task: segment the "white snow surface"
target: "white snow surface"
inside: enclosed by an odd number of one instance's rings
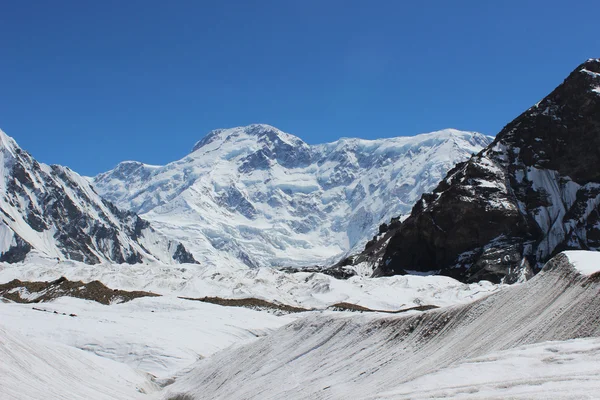
[[[302,266],[328,263],[359,249],[377,232],[379,224],[409,212],[414,203],[423,192],[431,191],[456,163],[465,160],[488,144],[492,138],[476,133],[450,129],[416,136],[374,140],[350,139],[344,138],[332,143],[311,146],[294,136],[267,125],[252,125],[213,131],[194,146],[192,153],[182,159],[163,166],[152,166],[130,161],[119,164],[116,168],[93,178],[97,192],[121,208],[134,211],[153,222],[153,226],[182,242],[200,263],[217,265],[241,263],[251,266]]]
[[[113,264],[89,265],[79,262],[70,261],[58,262],[41,258],[31,262],[13,264],[0,263],[0,282],[7,282],[16,279],[23,281],[51,281],[64,276],[70,280],[88,282],[96,279],[113,289],[149,291],[160,294],[196,298],[208,296],[227,298],[255,298],[310,309],[322,309],[337,303],[346,302],[377,310],[395,311],[422,305],[433,305],[441,307],[469,302],[498,290],[499,286],[486,281],[469,284],[464,284],[451,278],[442,276],[397,276],[378,278],[356,276],[346,280],[339,280],[325,274],[304,272],[286,273],[268,267],[254,268],[223,265],[218,267],[209,265],[187,264],[174,265],[154,264],[117,265]]]
[[[236,398],[253,399],[411,399],[440,398],[479,399],[577,399],[594,398],[600,385],[598,376],[600,351],[598,316],[600,312],[600,284],[580,274],[570,266],[558,262],[526,283],[515,285],[468,304],[402,316],[383,316],[379,314],[354,315],[325,313],[307,315],[248,345],[238,344],[199,362],[191,371],[179,377],[163,394],[163,400],[177,394],[189,394],[192,399]]]
[[[579,272],[584,275],[591,275],[600,272],[600,252],[591,251],[575,250],[562,252],[568,257],[570,261]]]
[[[223,307],[212,304],[181,299],[174,296],[160,297],[142,297],[123,304],[105,305],[87,300],[65,297],[46,303],[22,304],[0,303],[1,324],[25,337],[45,340],[76,348],[119,363],[162,379],[170,377],[199,359],[206,357],[237,342],[256,339],[293,320],[286,316],[278,317],[271,314],[238,307]]]
[[[493,352],[477,357],[465,359],[453,365],[403,384],[401,388],[376,395],[372,399],[439,399],[443,398],[485,400],[524,399],[595,399],[600,390],[600,338],[587,338],[562,341],[553,341],[521,346],[509,350]]]
[[[177,298],[173,293],[157,298],[139,298],[127,303],[106,305],[80,299],[62,298],[46,303],[26,304],[0,303],[0,399],[169,399],[176,394],[188,394],[190,399],[349,399],[506,399],[592,399],[600,388],[600,324],[600,284],[570,265],[598,260],[596,255],[567,251],[564,257],[526,283],[500,287],[481,293],[474,292],[486,288],[471,286],[469,296],[458,296],[454,286],[442,287],[445,308],[424,312],[412,311],[400,314],[317,311],[279,316],[260,311],[214,305]],[[23,264],[0,264],[0,282],[19,277],[71,275],[92,276],[92,266],[73,262],[50,263],[42,258],[29,268]],[[388,279],[365,279],[358,287],[366,292],[378,291],[390,296],[387,286],[401,293],[394,301],[417,292],[435,292],[440,277],[426,276],[397,281],[401,286]],[[275,286],[285,292],[292,286],[276,286],[284,279],[271,268],[252,270],[247,268],[231,271],[224,278],[235,285]],[[130,266],[118,265],[95,276],[139,290],[148,286],[155,269],[122,272]],[[179,270],[174,266],[163,265],[157,286],[177,291],[178,284],[165,284],[166,270]],[[315,274],[289,274],[297,283]],[[247,272],[256,272],[255,280],[248,280]],[[145,276],[135,287],[134,280]],[[181,265],[182,270],[194,265]],[[423,298],[436,298],[424,293]]]
[[[11,389],[7,398],[16,400],[19,387],[29,380],[33,382],[22,398],[38,398],[42,387],[52,380],[47,398],[140,398],[137,389],[143,386],[148,394],[155,384],[148,380],[147,373],[156,383],[165,383],[174,375],[183,376],[196,361],[213,355],[232,345],[248,344],[299,318],[313,314],[354,315],[348,312],[316,311],[278,316],[268,312],[222,306],[178,298],[182,296],[192,297],[217,296],[228,298],[257,297],[275,302],[310,308],[323,308],[339,302],[348,302],[375,309],[400,310],[424,304],[442,306],[467,303],[502,288],[487,282],[467,285],[446,277],[431,276],[427,277],[414,276],[381,278],[355,277],[344,282],[319,273],[285,273],[272,268],[226,267],[219,268],[194,264],[171,265],[159,264],[116,265],[112,264],[90,265],[72,261],[55,261],[40,257],[27,263],[0,263],[0,283],[14,279],[27,280],[54,280],[61,276],[74,280],[90,281],[97,279],[111,287],[129,290],[150,290],[165,296],[138,298],[126,303],[105,305],[90,301],[65,297],[47,303],[21,304],[0,302],[0,326],[10,327],[11,332],[32,343],[44,340],[50,350],[68,348],[65,358],[56,362],[60,368],[55,370],[43,350],[39,355],[40,359],[26,362],[43,364],[39,368],[10,375],[1,382]],[[90,368],[103,372],[101,367],[80,368],[81,357],[111,368],[123,377],[113,381],[114,374],[106,373],[102,385],[88,375]],[[16,353],[8,359],[0,359],[0,367],[12,371],[20,356]],[[66,385],[69,380],[80,382],[75,386]]]
[[[8,328],[3,318],[0,322],[0,399],[7,400],[69,399],[76,400],[113,400],[150,399],[141,392],[152,393],[158,389],[148,376],[125,365],[75,348],[54,342],[28,338]]]

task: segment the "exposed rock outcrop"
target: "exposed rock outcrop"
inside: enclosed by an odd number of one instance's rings
[[[591,58],[573,71],[564,82],[545,98],[506,126],[491,144],[469,160],[454,167],[433,192],[423,195],[413,208],[410,216],[395,228],[388,231],[367,249],[357,260],[370,262],[376,266],[375,275],[407,274],[412,272],[445,274],[467,281],[489,280],[497,282],[504,280],[510,282],[540,269],[544,262],[558,252],[567,249],[585,249],[600,250],[600,167],[600,60]]]

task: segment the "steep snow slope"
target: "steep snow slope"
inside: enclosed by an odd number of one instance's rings
[[[195,145],[191,154],[165,166],[150,166],[135,162],[123,162],[113,170],[95,177],[94,184],[99,193],[122,208],[140,213],[163,232],[183,242],[201,263],[225,264],[238,260],[249,266],[286,266],[309,265],[340,257],[347,252],[361,249],[382,222],[406,213],[421,193],[431,190],[449,169],[489,143],[489,138],[478,133],[447,130],[415,136],[376,140],[344,139],[328,144],[309,146],[298,138],[267,125],[250,126],[213,131]]]
[[[159,389],[150,380],[148,376],[124,365],[71,347],[52,342],[26,338],[6,327],[3,320],[0,329],[0,399],[7,400],[71,399],[76,400],[114,400],[149,399],[144,393],[151,393]]]
[[[193,262],[193,258],[180,243],[169,240],[150,227],[149,223],[141,219],[133,213],[121,211],[97,195],[87,180],[67,168],[55,165],[49,166],[38,162],[26,152],[19,148],[15,141],[0,130],[0,261],[16,262],[23,260],[32,249],[50,258],[79,260],[88,263],[97,263],[103,261],[132,263],[146,261],[160,261],[165,263],[182,262]]]
[[[518,352],[496,353],[550,340],[560,341],[600,336],[600,285],[596,274],[582,275],[569,261],[569,256],[559,254],[532,280],[505,289],[470,304],[450,307],[402,317],[383,317],[379,315],[344,316],[327,314],[313,315],[300,319],[249,345],[235,346],[197,363],[195,368],[181,377],[167,389],[164,398],[177,393],[187,393],[194,399],[231,398],[260,399],[339,399],[351,397],[355,399],[389,397],[401,399],[415,398],[414,382],[446,368],[454,368],[458,371],[474,372],[475,376],[453,375],[452,391],[441,393],[460,393],[460,385],[469,390],[494,389],[497,399],[504,394],[519,394],[512,385],[528,386],[530,391],[520,397],[546,399],[553,380],[564,379],[568,372],[568,364],[555,375],[547,370],[539,375],[516,380],[505,372],[495,382],[505,380],[511,383],[489,387],[476,368],[460,369],[469,363],[489,360],[486,355],[499,356],[496,368],[502,367],[502,359],[516,359]],[[598,387],[597,369],[592,362],[599,356],[595,341],[584,344],[584,352],[571,351],[577,342],[560,344],[557,350],[550,343],[547,350],[528,346],[523,354],[542,353],[544,363],[568,362],[563,355],[568,352],[580,358],[583,368],[571,370],[582,376],[570,378],[581,382],[577,393],[591,392]],[[526,375],[526,362],[519,361],[520,371]],[[436,387],[416,388],[417,393],[431,391]],[[563,391],[557,393],[568,399],[570,394]],[[536,379],[541,385],[535,390]]]

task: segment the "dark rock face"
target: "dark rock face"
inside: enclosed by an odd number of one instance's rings
[[[0,258],[0,262],[16,263],[24,260],[27,254],[31,251],[32,247],[19,236],[15,234],[15,243],[8,248],[8,250],[1,254]]]
[[[197,263],[192,254],[188,252],[185,248],[183,244],[179,243],[178,243],[175,251],[173,255],[173,259],[176,261],[180,263]]]
[[[252,203],[248,201],[244,195],[234,186],[230,186],[224,190],[220,193],[219,202],[224,207],[233,212],[238,212],[242,215],[249,219],[255,219],[257,212]]]
[[[4,168],[0,184],[4,189],[0,196],[0,237],[0,262],[22,262],[30,251],[35,250],[47,256],[94,264],[104,261],[119,263],[137,263],[149,260],[157,260],[165,262],[195,262],[192,255],[180,244],[162,237],[134,213],[119,210],[109,202],[100,198],[86,180],[67,168],[55,165],[51,166],[40,164],[26,152],[19,148],[13,140],[0,131],[0,168]]]
[[[70,281],[64,277],[62,277],[54,281],[38,282],[23,282],[15,279],[5,284],[0,284],[0,298],[5,298],[18,303],[39,303],[48,302],[63,296],[92,300],[106,305],[118,303],[123,303],[141,297],[158,297],[159,295],[150,292],[138,291],[126,291],[108,288],[99,281],[93,281],[86,283],[79,281]],[[20,297],[23,290],[29,296]],[[69,316],[76,317],[75,313]],[[42,308],[36,310],[45,311]]]
[[[432,193],[423,195],[414,207],[409,217],[399,226],[391,230],[369,250],[373,253],[383,254],[380,260],[372,260],[377,266],[375,275],[405,274],[411,271],[432,272],[452,276],[465,281],[477,281],[483,279],[513,281],[519,276],[528,276],[557,252],[571,248],[600,250],[600,83],[600,61],[594,58],[581,65],[551,94],[507,125],[490,145],[466,162],[456,166]]]

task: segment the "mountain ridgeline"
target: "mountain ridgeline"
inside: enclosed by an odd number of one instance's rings
[[[159,230],[183,242],[202,264],[238,264],[253,267],[305,266],[333,262],[350,252],[357,253],[377,230],[378,225],[399,214],[407,214],[421,194],[432,189],[456,163],[465,160],[491,142],[491,138],[474,132],[464,132],[451,129],[409,137],[369,140],[343,138],[333,143],[310,145],[295,137],[269,125],[256,124],[244,127],[214,130],[197,143],[186,157],[163,166],[153,166],[131,161],[122,163],[114,169],[94,177],[94,186],[98,192],[121,208],[139,213]]]
[[[445,274],[466,281],[486,280],[512,282],[528,278],[556,253],[568,249],[600,250],[600,59],[590,59],[573,71],[562,84],[546,97],[507,125],[485,149],[453,168],[432,192],[423,195],[415,204],[409,216],[378,237],[353,262],[368,262],[375,267],[375,276],[412,273]]]
[[[68,168],[56,165],[49,166],[38,162],[25,151],[18,147],[15,141],[0,130],[0,168],[2,172],[0,179],[0,262],[22,262],[30,252],[59,260],[75,260],[90,264],[105,262],[130,264],[152,261],[159,261],[165,263],[196,262],[181,243],[169,239],[154,230],[147,221],[141,219],[133,212],[119,210],[111,203],[101,198],[93,189],[88,181]]]
[[[445,274],[467,282],[486,280],[509,283],[529,279],[551,257],[564,249],[600,249],[600,60],[590,59],[574,70],[560,86],[505,127],[494,139],[474,132],[463,132],[451,129],[409,137],[373,140],[343,138],[333,143],[311,145],[272,126],[260,124],[212,131],[195,145],[189,155],[162,167],[127,161],[89,181],[65,167],[40,164],[11,139],[0,131],[1,180],[0,261],[19,262],[33,251],[49,257],[94,263],[197,262],[213,265],[299,267],[331,264],[344,257],[331,271],[343,274],[370,271],[376,276],[400,274]]]

